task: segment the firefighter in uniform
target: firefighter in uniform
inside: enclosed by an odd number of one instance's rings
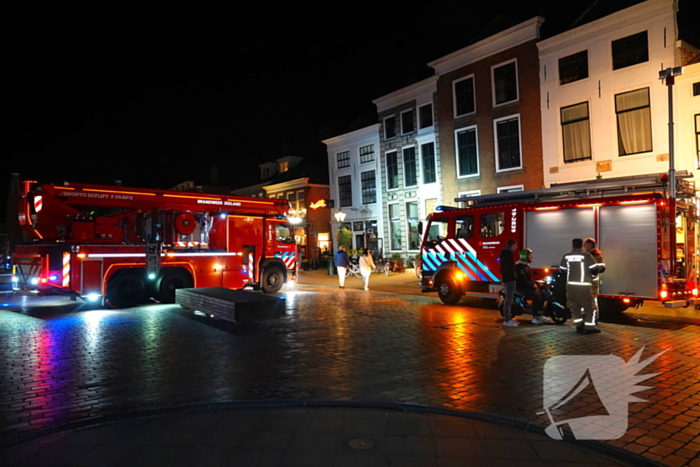
[[[589,237],[584,240],[584,249],[591,254],[598,265],[598,275],[592,279],[592,288],[594,301],[598,315],[599,317],[599,308],[597,298],[599,294],[600,286],[602,283],[602,273],[605,272],[605,265],[603,252],[597,247],[596,242],[594,238]]]
[[[572,241],[572,251],[561,258],[560,269],[567,272],[567,283],[566,287],[567,297],[567,307],[571,310],[578,333],[585,334],[591,334],[601,332],[596,326],[597,322],[597,311],[594,300],[592,286],[593,279],[598,273],[600,267],[591,254],[583,250],[583,240],[575,237]]]

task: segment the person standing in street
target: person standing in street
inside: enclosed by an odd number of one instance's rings
[[[505,294],[503,306],[503,317],[504,319],[503,326],[508,327],[515,327],[520,326],[518,322],[512,319],[511,314],[511,310],[516,287],[515,258],[514,254],[518,248],[517,240],[509,239],[501,252],[499,257],[500,265],[500,271]]]
[[[589,237],[584,240],[584,249],[591,254],[598,265],[598,273],[592,280],[592,289],[596,314],[598,317],[600,311],[597,299],[600,290],[600,286],[602,283],[602,273],[605,272],[605,264],[603,252],[597,247],[596,242],[594,238]]]
[[[368,247],[364,252],[359,261],[360,270],[362,275],[363,281],[364,290],[369,290],[368,285],[370,276],[372,271],[376,269],[376,266],[371,255],[371,251]]]
[[[583,240],[575,237],[572,241],[572,251],[562,257],[559,270],[566,271],[567,277],[566,291],[567,295],[567,306],[572,313],[577,332],[584,334],[601,333],[597,326],[597,312],[594,301],[592,287],[592,280],[598,273],[599,267],[592,255],[583,249]]]
[[[350,264],[350,259],[346,252],[346,247],[343,245],[341,245],[335,255],[334,259],[337,269],[338,276],[339,280],[339,288],[344,289],[345,287],[344,285],[345,281],[347,268]]]

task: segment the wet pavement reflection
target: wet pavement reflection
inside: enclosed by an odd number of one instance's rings
[[[571,326],[533,325],[525,317],[519,329],[504,329],[495,309],[483,309],[484,302],[464,302],[456,307],[439,304],[434,297],[348,290],[330,293],[326,288],[297,285],[293,291],[285,292],[287,313],[283,318],[240,325],[199,317],[181,310],[178,306],[153,304],[125,310],[83,310],[79,304],[47,298],[22,299],[14,296],[0,312],[0,436],[7,437],[80,419],[128,411],[227,401],[324,400],[410,403],[492,413],[545,425],[548,421],[542,410],[543,368],[547,358],[558,355],[617,355],[628,361],[642,346],[646,346],[645,355],[665,349],[672,349],[649,367],[649,372],[663,372],[663,376],[649,382],[658,389],[637,394],[652,401],[648,404],[631,404],[632,422],[646,426],[642,431],[612,443],[625,449],[650,432],[676,426],[669,436],[686,435],[685,444],[694,443],[698,435],[698,412],[690,422],[682,419],[699,402],[700,328],[685,325],[667,328],[603,324],[603,335],[578,336]],[[597,409],[584,403],[562,411],[561,416]]]

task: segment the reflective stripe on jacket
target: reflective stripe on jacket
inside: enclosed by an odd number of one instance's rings
[[[575,250],[563,256],[560,265],[561,270],[567,271],[567,284],[576,285],[591,285],[593,279],[598,273],[599,266],[591,254],[582,249],[580,250]]]

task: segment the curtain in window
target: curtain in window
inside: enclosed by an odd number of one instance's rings
[[[563,138],[564,158],[564,162],[569,162],[591,158],[590,125],[588,103],[579,104],[567,107],[561,109],[561,115]]]
[[[616,96],[616,103],[618,127],[619,155],[626,155],[652,151],[651,128],[651,120],[648,88],[644,88],[639,90],[617,95]]]

